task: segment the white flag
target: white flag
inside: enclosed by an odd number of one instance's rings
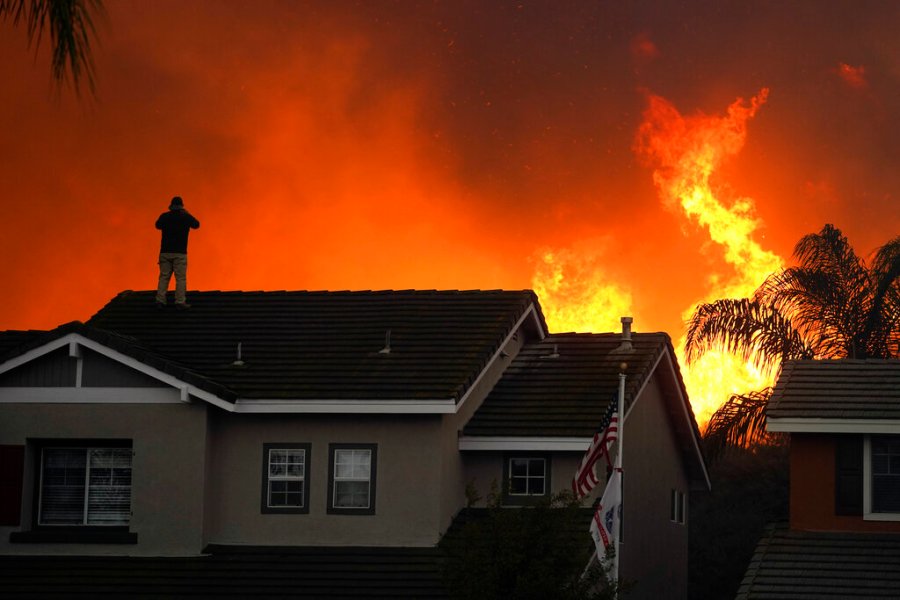
[[[602,564],[606,567],[606,550],[610,545],[614,545],[617,539],[619,530],[619,522],[621,514],[621,474],[617,469],[609,479],[602,497],[598,505],[591,523],[590,532],[596,546],[598,558]],[[611,575],[617,578],[617,567]],[[618,566],[618,556],[616,556],[614,565]]]

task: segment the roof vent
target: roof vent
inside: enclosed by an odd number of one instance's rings
[[[232,366],[241,367],[246,366],[242,358],[242,343],[238,341],[236,352],[236,359],[232,362]]]
[[[385,345],[380,351],[379,349],[379,354],[391,354],[391,329],[387,329],[385,336]]]
[[[629,316],[624,316],[620,318],[622,326],[621,343],[615,350],[615,352],[630,352],[633,348],[631,327],[633,320],[633,318]]]

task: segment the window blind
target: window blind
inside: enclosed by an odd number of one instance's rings
[[[42,454],[40,513],[40,525],[127,525],[130,519],[132,452],[130,448],[44,448]]]

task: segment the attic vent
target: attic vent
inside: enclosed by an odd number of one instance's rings
[[[236,352],[236,359],[232,362],[232,366],[241,367],[245,365],[244,361],[242,359],[242,343],[238,341]]]
[[[385,336],[385,345],[380,351],[379,349],[379,354],[391,354],[391,329],[387,329]]]
[[[558,349],[558,344],[554,344],[553,348],[553,352],[550,354],[542,356],[541,358],[552,359],[560,358],[559,357],[560,355]]]

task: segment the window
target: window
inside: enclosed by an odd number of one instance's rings
[[[308,513],[309,481],[308,473],[311,451],[311,444],[272,443],[263,445],[261,513]]]
[[[377,452],[377,444],[329,444],[329,494],[327,512],[333,514],[375,514],[375,503]]]
[[[870,484],[870,501],[868,505],[871,513],[900,513],[900,436],[871,436],[870,441],[870,465],[871,469]]]
[[[506,454],[504,458],[504,471],[503,475],[505,504],[518,505],[533,503],[536,499],[549,496],[550,490],[550,458],[546,455],[518,455]]]
[[[670,521],[680,524],[685,524],[686,500],[686,495],[682,492],[672,488],[670,496]]]
[[[128,447],[87,447],[43,446],[40,453],[39,507],[37,525],[45,526],[128,526],[131,514],[132,449]]]
[[[900,521],[900,435],[849,435],[837,437],[836,446],[836,514],[862,515],[865,520],[882,521]],[[855,501],[849,506],[855,510],[845,510],[841,502],[846,497]]]

